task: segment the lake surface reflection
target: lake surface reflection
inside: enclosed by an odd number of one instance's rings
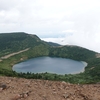
[[[42,73],[46,72],[60,74],[73,74],[78,73],[84,71],[84,69],[87,65],[85,62],[77,61],[70,59],[61,58],[53,57],[37,57],[39,58],[35,58],[27,60],[24,62],[19,63],[14,65],[13,68],[14,71],[18,72],[22,72],[26,73],[27,72],[38,73]]]

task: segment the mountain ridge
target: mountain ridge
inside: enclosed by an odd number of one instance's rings
[[[48,74],[50,73],[39,75],[39,77],[37,73],[36,76],[33,75],[34,74],[24,75],[13,72],[12,71],[12,66],[17,63],[20,62],[24,61],[28,59],[38,57],[45,56],[58,57],[67,58],[80,61],[84,61],[88,63],[88,66],[86,67],[84,72],[79,74],[69,76],[71,77],[69,78],[65,77],[67,76],[62,76],[61,75],[62,79],[58,78],[61,76],[57,75],[56,78],[56,80],[62,80],[69,81],[73,83],[79,82],[80,83],[86,83],[96,82],[100,81],[100,77],[99,79],[100,74],[99,69],[100,71],[100,58],[96,58],[98,57],[95,55],[99,54],[95,52],[82,47],[66,45],[64,46],[58,46],[58,44],[55,46],[54,47],[55,43],[54,43],[51,45],[48,43],[40,39],[37,35],[29,34],[22,32],[19,32],[15,33],[8,33],[0,34],[0,58],[1,58],[6,55],[12,54],[28,48],[30,48],[30,49],[23,52],[18,53],[20,54],[13,55],[6,59],[3,59],[3,61],[0,60],[0,73],[1,75],[12,76],[16,76],[25,77],[29,78],[33,76],[35,78],[37,75],[37,77],[40,78],[40,77],[44,79],[49,79],[49,78],[52,80],[54,79],[55,81],[55,75]],[[51,75],[52,76],[51,78],[49,76]]]

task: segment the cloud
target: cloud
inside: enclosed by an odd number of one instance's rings
[[[62,31],[62,33],[73,33],[78,31],[75,30],[66,30]]]
[[[91,49],[96,50],[100,52],[99,47],[95,45],[99,45],[100,41],[99,39],[100,35],[99,36],[100,32],[100,1],[98,0],[0,0],[0,33],[4,32],[23,31],[29,33],[35,33],[42,38],[52,38],[57,38],[60,40],[55,39],[52,41],[56,41],[63,44],[67,44],[80,45]]]
[[[100,34],[97,34],[99,33],[92,35],[94,36],[89,36],[88,34],[84,34],[76,33],[77,34],[68,35],[64,37],[52,38],[41,38],[46,41],[47,41],[51,42],[50,41],[64,45],[75,45],[83,47],[97,52],[100,52],[100,45],[99,47],[100,42],[99,37],[100,39]]]
[[[23,0],[20,0],[20,2],[17,0],[0,0],[0,11],[5,10],[9,10],[14,8]]]

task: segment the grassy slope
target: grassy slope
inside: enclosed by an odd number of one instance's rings
[[[69,81],[73,83],[86,83],[87,81],[92,82],[96,82],[100,81],[100,77],[99,79],[100,73],[100,59],[95,57],[96,53],[95,52],[88,50],[87,49],[75,46],[68,46],[52,47],[45,42],[41,41],[36,35],[31,35],[24,33],[12,33],[8,34],[4,33],[6,34],[0,34],[0,56],[1,56],[15,52],[23,49],[30,48],[29,50],[21,53],[17,55],[11,57],[0,62],[0,73],[4,74],[9,72],[10,75],[12,68],[12,67],[14,64],[25,60],[28,59],[35,57],[42,56],[54,56],[58,57],[69,58],[77,60],[85,61],[89,64],[88,65],[86,68],[84,73],[82,73],[74,75],[67,75],[63,76],[61,75],[57,75],[53,74],[53,75],[47,73],[40,75],[38,75],[38,78],[48,79],[57,80],[62,80]],[[3,40],[7,39],[6,40],[6,41]]]
[[[6,55],[12,53],[12,52],[16,52],[27,48],[33,47],[37,45],[41,44],[41,40],[35,35],[26,34],[26,33],[21,32],[19,33],[6,33],[0,34],[0,56]]]

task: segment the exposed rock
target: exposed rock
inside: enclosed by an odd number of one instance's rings
[[[71,95],[67,94],[63,94],[63,96],[65,99],[69,97]]]
[[[7,86],[6,84],[2,84],[1,86],[0,84],[0,91],[4,90],[8,87]]]
[[[0,100],[100,100],[100,84],[86,84],[82,85],[80,84],[76,85],[78,84],[73,84],[67,83],[63,81],[64,82],[52,81],[44,80],[28,79],[19,78],[11,77],[6,77],[0,76],[0,83],[7,83],[5,84],[1,84],[0,87],[0,88],[2,92],[0,92]],[[9,87],[11,88],[8,88]]]

